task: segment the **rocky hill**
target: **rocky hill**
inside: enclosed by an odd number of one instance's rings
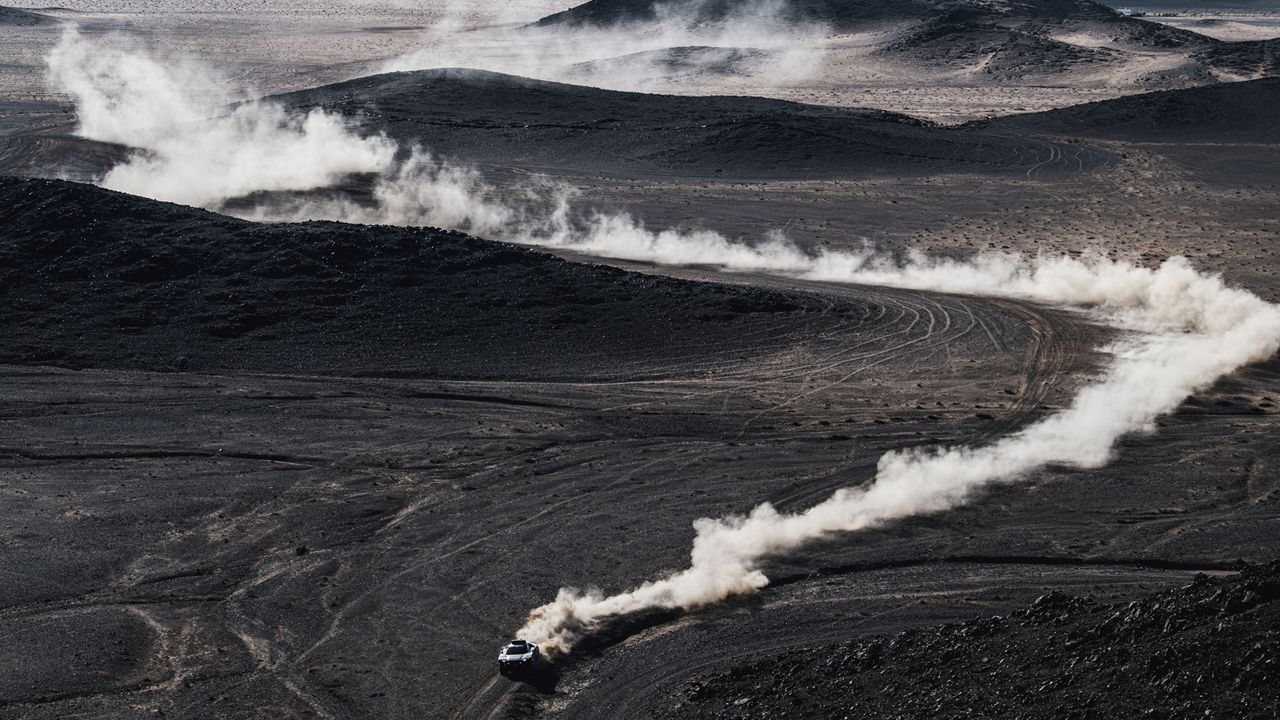
[[[1006,117],[986,123],[987,127],[1019,131],[1032,131],[1068,135],[1135,141],[1280,143],[1280,126],[1274,109],[1280,106],[1280,78],[1268,78],[1249,82],[1219,84],[1206,87],[1148,93],[1106,101],[1078,105],[1046,112]]]
[[[1280,566],[1279,562],[1226,577],[1199,576],[1193,584],[1124,605],[1111,605],[1060,593],[1046,594],[1029,607],[1006,617],[995,617],[824,647],[789,651],[691,680],[671,701],[663,716],[673,718],[717,718],[842,717],[850,720],[894,718],[1160,718],[1175,720],[1210,717],[1255,720],[1271,719],[1280,703]]]
[[[0,333],[0,363],[119,368],[527,378],[607,376],[616,365],[671,367],[671,356],[748,352],[750,330],[787,316],[801,329],[809,322],[837,322],[810,298],[737,287],[684,281],[565,261],[548,254],[435,229],[368,227],[330,223],[263,225],[71,183],[0,177]]]
[[[1053,149],[1001,133],[939,127],[903,115],[875,110],[827,107],[748,97],[698,97],[621,92],[534,80],[475,70],[448,69],[378,75],[277,97],[279,101],[300,110],[319,107],[362,119],[369,129],[385,132],[405,144],[420,143],[440,154],[473,162],[601,174],[624,172],[629,175],[753,177],[838,177],[931,172],[1008,172],[1021,175],[1034,166],[1040,172],[1085,169],[1103,161],[1106,155],[1073,148],[1072,156],[1083,156],[1083,164],[1056,162]]]

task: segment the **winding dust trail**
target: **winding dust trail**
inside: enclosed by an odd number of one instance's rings
[[[916,254],[901,264],[873,254],[824,253],[811,258],[811,266],[799,273],[814,279],[1022,299],[1065,306],[1094,308],[1107,322],[1129,332],[1126,340],[1110,348],[1114,358],[1102,377],[1080,389],[1069,407],[987,445],[892,452],[880,457],[875,478],[867,487],[839,489],[828,499],[803,512],[784,514],[765,502],[743,516],[697,520],[689,567],[614,595],[564,588],[552,602],[534,609],[517,635],[543,645],[550,654],[568,651],[576,641],[608,619],[651,608],[691,609],[764,588],[769,581],[759,568],[764,561],[836,533],[854,532],[915,515],[939,512],[971,501],[984,486],[1018,481],[1051,463],[1093,469],[1109,461],[1116,441],[1128,433],[1152,431],[1154,419],[1175,409],[1190,394],[1244,365],[1272,357],[1280,347],[1280,308],[1195,270],[1185,258],[1171,258],[1154,270],[1102,257],[1025,259],[1007,255],[980,255],[968,261],[937,260]],[[793,258],[785,269],[794,272]]]

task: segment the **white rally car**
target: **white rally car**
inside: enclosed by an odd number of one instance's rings
[[[499,654],[498,659],[500,672],[504,675],[534,667],[537,663],[540,656],[538,645],[520,639],[516,639],[506,646]]]

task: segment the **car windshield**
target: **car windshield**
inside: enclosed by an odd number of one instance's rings
[[[513,643],[507,647],[507,653],[514,654],[522,654],[529,651],[529,646],[526,644],[515,644]]]

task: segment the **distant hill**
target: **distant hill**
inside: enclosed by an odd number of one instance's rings
[[[980,66],[982,74],[992,79],[1021,79],[1028,76],[1056,74],[1090,68],[1103,68],[1122,59],[1121,52],[1109,48],[1074,45],[1042,35],[996,24],[945,16],[926,23],[883,47],[876,53],[879,57],[930,65]]]
[[[611,91],[473,70],[448,69],[379,75],[280,96],[275,99],[298,109],[317,107],[364,118],[369,129],[383,131],[405,144],[420,142],[438,153],[475,163],[600,174],[624,172],[629,176],[824,177],[941,172],[1054,172],[1061,155],[1052,148],[1001,135],[935,126],[907,116],[876,110],[825,107],[748,97],[671,96]],[[1069,155],[1082,158],[1085,168],[1102,161],[1106,154],[1091,155],[1088,148],[1077,148]],[[1061,169],[1078,169],[1074,160],[1061,163]]]
[[[1118,9],[1142,11],[1197,11],[1202,12],[1257,11],[1280,11],[1280,0],[1135,0],[1131,3],[1120,0],[1108,0],[1102,4]]]
[[[838,30],[850,29],[872,21],[903,20],[929,20],[946,14],[965,13],[972,18],[999,17],[1022,19],[1106,18],[1116,16],[1117,12],[1090,0],[1031,0],[1020,2],[1011,0],[788,0],[778,5],[777,16],[786,21],[824,24]],[[542,18],[537,25],[610,25],[654,21],[660,17],[673,15],[697,23],[717,22],[743,12],[744,3],[733,0],[591,0],[582,5]]]
[[[823,26],[833,35],[872,29],[886,34],[871,56],[878,62],[956,74],[971,83],[1013,83],[1062,82],[1086,84],[1125,82],[1139,88],[1159,89],[1200,85],[1227,79],[1252,79],[1280,73],[1276,41],[1226,42],[1194,32],[1128,16],[1092,0],[784,0],[776,6],[776,21]],[[714,25],[743,12],[744,4],[727,0],[594,0],[543,18],[534,25],[541,27],[615,26],[659,21],[682,21],[692,29]]]
[[[73,183],[0,177],[0,334],[0,363],[163,370],[234,370],[453,377],[602,377],[623,364],[667,372],[672,354],[750,354],[761,345],[755,335],[778,324],[847,323],[851,318],[830,316],[817,300],[744,287],[691,282],[562,260],[546,253],[430,228],[370,227],[332,223],[265,225]]]
[[[1249,82],[1229,83],[1189,89],[1156,92],[1085,104],[1039,113],[1005,117],[981,124],[986,127],[1134,141],[1249,142],[1280,143],[1280,122],[1276,116],[1280,104],[1280,78],[1267,78]]]
[[[1280,74],[1280,39],[1227,43],[1217,43],[1197,53],[1195,59],[1200,61],[1211,67],[1236,74],[1270,76]]]
[[[753,48],[731,48],[700,46],[681,46],[638,52],[602,60],[577,63],[566,68],[565,74],[569,80],[580,78],[589,81],[612,74],[633,73],[638,66],[658,71],[662,77],[669,81],[687,78],[694,82],[709,76],[729,76],[745,74],[766,63],[771,59],[771,53]]]
[[[55,24],[59,22],[56,18],[23,9],[0,6],[0,26],[34,26]]]

